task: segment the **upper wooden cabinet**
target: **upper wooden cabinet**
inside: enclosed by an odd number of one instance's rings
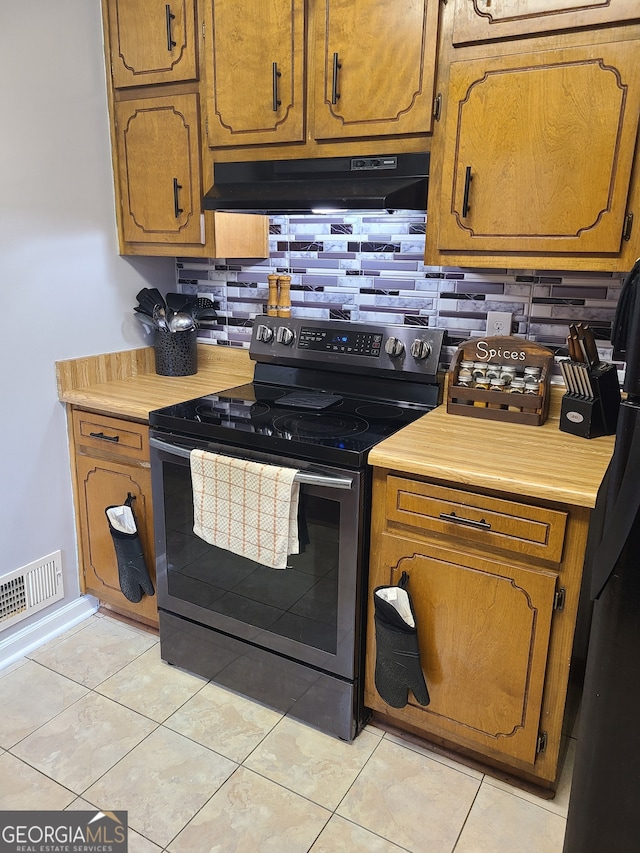
[[[499,39],[543,34],[565,29],[597,27],[601,25],[640,19],[640,6],[636,0],[517,0],[456,0],[453,38],[455,45]]]
[[[317,0],[313,5],[313,87],[312,136],[317,139],[328,139],[428,133],[431,129],[438,21],[438,4],[432,0]]]
[[[307,21],[304,0],[276,0],[258,5],[250,0],[205,0],[206,86],[207,136],[210,147],[259,145],[320,140],[370,138],[425,133],[431,131],[438,21],[438,3],[433,0],[310,0]]]
[[[208,140],[211,146],[300,142],[304,140],[304,49],[305,29],[304,0],[271,0],[267,3],[257,3],[252,0],[206,0],[205,35],[208,89],[207,94]]]
[[[107,67],[107,86],[111,124],[112,156],[115,175],[119,249],[122,255],[217,257],[268,257],[268,219],[264,217],[202,211],[202,195],[212,180],[210,165],[202,162],[201,86],[197,61],[195,0],[175,0],[167,4],[154,0],[103,0],[103,21]]]
[[[119,184],[120,224],[126,254],[162,255],[179,253],[186,256],[230,257],[268,257],[268,218],[261,216],[205,212],[201,210],[202,185],[200,163],[200,135],[198,97],[195,93],[118,101],[115,105],[117,179]]]
[[[123,238],[129,242],[204,243],[204,229],[200,210],[201,194],[199,159],[199,130],[196,94],[171,96],[121,101],[116,104],[116,118]]]
[[[117,88],[193,80],[197,79],[194,0],[173,0],[169,3],[159,0],[107,0],[113,86]]]
[[[556,265],[566,264],[565,257],[620,253],[627,219],[627,204],[640,109],[640,70],[637,42],[629,41],[588,45],[452,63],[445,108],[446,116],[439,163],[432,163],[429,197],[430,216],[437,233],[437,250],[457,253],[458,264],[463,253],[488,252],[503,255],[554,255]]]

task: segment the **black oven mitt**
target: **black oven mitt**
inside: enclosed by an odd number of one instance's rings
[[[123,505],[107,507],[105,511],[117,558],[119,585],[123,594],[129,601],[136,603],[140,601],[144,593],[152,597],[155,592],[153,584],[146,566],[145,560],[131,504],[134,498],[130,494]]]
[[[424,706],[429,705],[430,699],[420,660],[416,622],[410,595],[405,588],[409,576],[404,571],[398,586],[381,586],[374,589],[374,618],[376,641],[376,658],[374,679],[376,688],[381,698],[389,705],[395,708],[404,708],[408,702],[408,691],[411,690],[417,702]]]

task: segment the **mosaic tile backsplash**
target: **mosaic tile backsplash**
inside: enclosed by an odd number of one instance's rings
[[[512,333],[535,341],[552,349],[559,356],[567,354],[565,341],[570,323],[585,322],[594,329],[601,360],[611,360],[610,332],[624,273],[593,273],[524,269],[488,269],[424,266],[425,217],[409,212],[331,216],[271,216],[269,259],[177,259],[178,290],[216,299],[220,304],[218,321],[200,330],[199,340],[217,345],[248,346],[255,317],[265,312],[268,290],[267,276],[271,273],[291,274],[292,315],[297,317],[425,326],[447,330],[443,364],[447,365],[461,341],[485,334],[488,311],[510,312],[513,316]]]

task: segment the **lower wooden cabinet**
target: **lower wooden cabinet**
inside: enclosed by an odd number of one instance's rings
[[[492,495],[376,469],[370,569],[365,704],[392,724],[545,787],[555,786],[574,632],[588,524],[587,509],[523,502],[522,496]],[[415,612],[421,664],[430,695],[430,705],[421,706],[410,691],[406,707],[397,710],[384,702],[375,687],[376,642],[372,593],[377,586],[398,585],[404,572],[408,577],[407,587]],[[550,547],[545,553],[539,541],[542,532]]]
[[[75,410],[72,414],[72,430],[75,449],[74,467],[77,523],[81,580],[84,592],[94,595],[104,604],[125,615],[145,623],[158,626],[156,597],[144,595],[139,603],[130,602],[120,590],[116,555],[105,512],[106,507],[123,504],[130,495],[147,567],[155,587],[155,561],[153,545],[153,520],[151,498],[151,479],[149,463],[148,429],[146,425]]]

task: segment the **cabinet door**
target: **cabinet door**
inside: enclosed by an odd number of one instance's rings
[[[534,570],[436,548],[384,534],[376,576],[382,583],[397,584],[403,572],[407,572],[418,632],[421,663],[432,701],[425,707],[419,705],[410,692],[408,705],[403,712],[408,722],[447,737],[501,753],[532,764],[535,759],[557,573]],[[375,693],[372,677],[372,668],[368,667],[368,692]]]
[[[206,50],[208,90],[207,96],[208,142],[211,147],[249,145],[304,141],[304,0],[273,0],[257,3],[253,0],[207,0],[207,28],[211,33]]]
[[[315,3],[313,73],[314,79],[313,136],[317,139],[402,135],[431,131],[438,21],[438,3],[433,0],[319,0]]]
[[[197,79],[196,60],[194,0],[172,0],[168,3],[164,0],[106,0],[108,9],[108,20],[111,49],[112,80],[115,88],[165,83]]]
[[[118,102],[115,106],[123,236],[125,241],[182,244],[204,243],[201,209],[201,191],[198,124],[198,104],[196,94],[171,96]]]
[[[562,29],[595,27],[599,25],[640,19],[640,7],[636,0],[516,0],[456,0],[453,39],[454,45],[497,39],[548,33]]]
[[[446,108],[445,149],[441,165],[442,193],[431,185],[429,199],[440,205],[439,249],[446,250],[554,253],[616,253],[620,251],[640,107],[640,66],[637,43],[629,41],[472,61],[452,63]],[[434,164],[433,175],[441,171]]]
[[[153,529],[150,473],[149,469],[78,455],[76,459],[76,468],[79,504],[78,511],[81,536],[81,554],[86,592],[93,594],[100,599],[121,609],[157,622],[157,610],[156,597],[143,596],[139,603],[130,602],[122,593],[119,586],[117,562],[113,543],[105,514],[105,507],[123,504],[129,493],[134,496],[133,508],[147,566],[155,588],[155,568],[153,548]]]

